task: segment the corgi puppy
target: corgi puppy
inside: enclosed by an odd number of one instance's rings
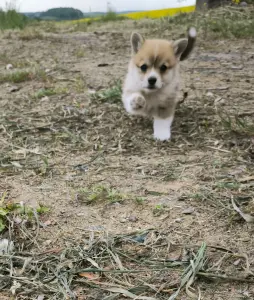
[[[180,83],[179,62],[186,59],[193,49],[196,39],[196,29],[191,27],[188,31],[188,38],[179,39],[175,41],[171,41],[159,39],[149,39],[145,40],[139,33],[133,33],[131,36],[132,57],[129,63],[127,75],[124,82],[122,96],[122,101],[125,109],[129,114],[153,117],[153,124],[154,138],[162,141],[169,140],[171,136],[171,127],[174,117]]]

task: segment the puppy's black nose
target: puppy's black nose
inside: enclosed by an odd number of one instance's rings
[[[157,80],[157,78],[155,77],[149,77],[148,80],[148,82],[150,86],[154,86]]]

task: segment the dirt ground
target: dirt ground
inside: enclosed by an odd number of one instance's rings
[[[8,198],[36,207],[40,203],[50,208],[50,213],[40,218],[49,225],[41,229],[38,238],[40,252],[70,243],[82,242],[83,232],[104,230],[116,234],[120,234],[154,228],[165,234],[173,245],[199,245],[204,241],[210,246],[220,247],[246,256],[249,264],[247,269],[244,258],[213,260],[209,269],[233,276],[252,276],[254,271],[254,251],[253,226],[245,222],[234,210],[231,201],[232,197],[246,212],[254,212],[251,204],[254,200],[254,108],[253,104],[254,88],[254,45],[252,40],[199,40],[191,57],[181,65],[183,89],[188,95],[184,102],[178,107],[172,131],[172,141],[164,143],[153,141],[151,120],[133,117],[125,113],[118,94],[118,101],[99,96],[98,92],[113,89],[119,80],[123,80],[130,55],[129,37],[133,27],[121,25],[117,28],[102,26],[90,32],[48,34],[41,38],[24,39],[17,34],[2,37],[0,46],[1,74],[21,70],[32,71],[31,79],[20,83],[1,82],[0,103],[0,134],[1,142],[0,191],[8,191]],[[210,300],[254,299],[254,284],[232,282],[228,283],[199,280],[195,285],[201,289],[202,299]],[[90,196],[102,187],[107,190],[108,198],[87,202],[83,191],[90,191]],[[52,94],[40,96],[42,89],[55,90]],[[159,35],[170,38],[172,32],[164,32]],[[5,70],[6,64],[13,64],[14,70]],[[143,34],[157,35],[143,28]],[[184,294],[178,299],[189,299]]]

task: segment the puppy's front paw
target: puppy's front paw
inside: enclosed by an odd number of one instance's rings
[[[166,119],[154,119],[154,137],[156,140],[165,141],[169,140],[171,137],[171,124],[173,120],[173,117],[170,117]]]
[[[141,110],[145,107],[146,103],[146,102],[145,98],[141,95],[137,95],[137,96],[133,98],[130,104],[132,109],[135,110]]]
[[[171,132],[170,129],[165,129],[161,131],[155,131],[154,134],[154,138],[157,140],[162,141],[166,141],[170,140],[171,136]]]

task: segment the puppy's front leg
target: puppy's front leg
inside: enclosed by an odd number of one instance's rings
[[[127,112],[131,114],[135,114],[140,115],[144,114],[144,110],[146,106],[146,101],[142,94],[138,93],[135,93],[131,94],[123,95],[123,100],[124,106]]]
[[[174,118],[175,110],[175,101],[170,101],[170,102],[165,105],[165,104],[158,107],[157,115],[154,118],[153,129],[154,127],[154,138],[163,141],[169,140],[171,136],[171,126]]]
[[[165,141],[170,139],[171,135],[171,127],[173,120],[174,116],[170,116],[170,117],[163,119],[155,117],[154,120],[153,126],[154,132],[154,138],[161,141]]]

